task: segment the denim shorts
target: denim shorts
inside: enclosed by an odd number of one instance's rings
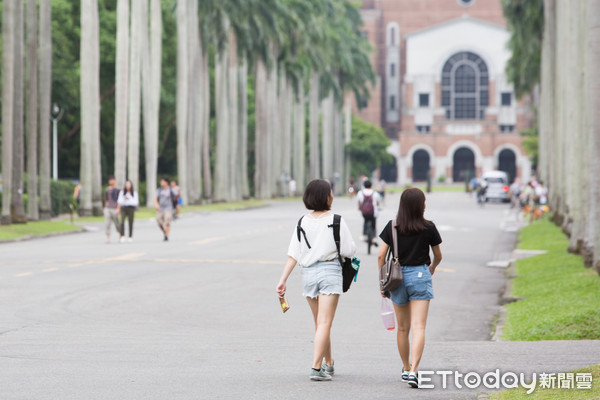
[[[302,267],[303,293],[303,297],[317,298],[319,294],[329,295],[332,294],[341,294],[343,291],[342,267],[337,260],[333,261],[319,261],[307,267]]]
[[[401,285],[393,291],[391,293],[391,301],[397,305],[404,305],[413,300],[429,300],[433,299],[432,277],[428,265],[422,265],[420,266],[402,266],[403,279]]]

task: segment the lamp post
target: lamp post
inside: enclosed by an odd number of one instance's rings
[[[53,154],[52,177],[53,180],[58,180],[58,163],[57,146],[58,142],[57,133],[57,125],[58,121],[63,117],[63,111],[56,102],[52,105],[51,116],[53,127]]]

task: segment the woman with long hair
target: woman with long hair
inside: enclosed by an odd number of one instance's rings
[[[121,207],[121,243],[125,243],[125,219],[128,219],[129,235],[127,241],[131,242],[133,241],[132,236],[133,230],[134,214],[136,209],[139,205],[138,193],[134,189],[132,182],[127,180],[123,189],[119,192],[118,203]]]
[[[343,291],[342,268],[338,259],[338,252],[333,233],[334,214],[330,212],[334,196],[329,181],[317,179],[308,183],[303,196],[303,201],[307,209],[312,211],[302,217],[294,229],[288,250],[288,259],[276,289],[279,297],[283,298],[286,293],[286,282],[296,264],[302,266],[303,296],[306,297],[314,318],[315,327],[313,363],[309,378],[315,381],[324,381],[331,380],[334,373],[334,362],[331,349],[330,332],[340,295]],[[343,217],[340,221],[340,255],[345,258],[352,258],[355,252],[355,244]]]
[[[390,297],[393,303],[398,324],[397,339],[398,348],[403,365],[402,372],[402,381],[417,389],[419,385],[417,373],[423,352],[425,341],[425,331],[430,300],[433,299],[432,277],[442,258],[440,247],[442,240],[435,224],[424,217],[425,205],[425,195],[419,188],[411,188],[403,191],[394,225],[390,220],[380,235],[382,242],[378,258],[378,265],[380,269],[384,264],[388,249],[393,248],[392,228],[397,229],[397,244],[398,254],[394,254],[402,268],[403,277],[402,284],[393,291],[381,294]],[[412,344],[409,340],[409,334],[412,329]],[[430,257],[430,247],[433,253],[433,263]]]

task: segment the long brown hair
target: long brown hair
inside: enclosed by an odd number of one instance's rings
[[[408,188],[402,194],[397,215],[396,226],[400,234],[411,235],[424,231],[431,223],[424,218],[425,204],[425,195],[422,190],[415,188]]]

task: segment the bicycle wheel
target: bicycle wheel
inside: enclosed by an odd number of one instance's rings
[[[369,256],[371,253],[371,248],[373,244],[373,239],[375,235],[374,229],[372,221],[367,222],[367,249]]]

